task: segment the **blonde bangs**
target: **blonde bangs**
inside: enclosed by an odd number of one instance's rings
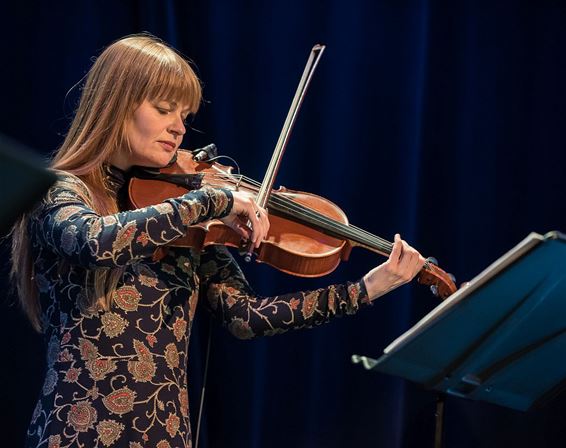
[[[147,85],[151,86],[145,97],[150,101],[161,100],[170,101],[188,107],[191,114],[195,114],[199,108],[201,100],[201,85],[195,73],[185,61],[178,57],[180,61],[162,64],[150,74],[150,79]]]

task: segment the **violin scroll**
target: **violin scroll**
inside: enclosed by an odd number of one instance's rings
[[[417,277],[417,281],[421,284],[430,286],[430,288],[434,295],[443,300],[450,296],[452,294],[457,291],[454,276],[446,272],[437,266],[437,262],[435,258],[430,257],[427,258],[427,262]]]

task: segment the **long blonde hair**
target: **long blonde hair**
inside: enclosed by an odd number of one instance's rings
[[[95,61],[86,78],[78,107],[65,140],[52,159],[51,167],[71,174],[79,178],[87,187],[87,195],[82,191],[76,191],[95,211],[102,215],[116,213],[118,209],[115,197],[108,192],[103,167],[115,152],[129,150],[126,132],[126,125],[136,109],[145,100],[166,100],[188,105],[192,114],[197,111],[201,101],[201,86],[198,78],[186,60],[163,42],[150,34],[126,36],[107,47]],[[22,307],[36,330],[42,331],[41,309],[34,277],[34,270],[28,228],[29,216],[23,216],[12,228],[12,265],[10,275],[16,287]],[[88,300],[89,308],[109,309],[122,270],[117,268],[112,270],[96,269],[88,275],[94,275],[94,287]],[[74,183],[66,183],[70,188]]]

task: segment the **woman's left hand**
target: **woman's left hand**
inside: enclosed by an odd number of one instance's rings
[[[401,285],[409,282],[419,273],[425,263],[425,259],[421,256],[419,252],[413,248],[407,243],[401,239],[400,235],[396,233],[393,247],[390,255],[387,261],[373,269],[364,276],[364,280],[370,301],[396,288]]]

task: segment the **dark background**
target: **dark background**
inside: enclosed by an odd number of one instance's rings
[[[562,2],[329,0],[325,2],[290,0],[93,1],[3,2],[0,17],[1,98],[0,131],[48,156],[62,141],[78,98],[78,84],[101,49],[119,37],[144,30],[163,38],[195,62],[204,85],[205,102],[184,143],[188,149],[215,142],[222,152],[236,158],[244,173],[261,181],[312,44],[323,43],[327,46],[287,150],[276,184],[320,194],[342,206],[352,223],[390,240],[397,231],[425,255],[433,255],[462,282],[471,278],[532,231],[566,230],[566,150],[566,8]],[[434,395],[418,386],[393,377],[369,373],[349,362],[352,352],[378,357],[385,346],[439,303],[424,288],[412,283],[377,301],[373,308],[318,328],[247,342],[235,340],[215,324],[201,447],[433,447]],[[566,447],[566,398],[561,396],[542,409],[526,413],[450,397],[447,404],[446,437],[447,447]],[[44,365],[42,342],[23,318],[7,291],[6,262],[2,280],[0,397],[2,446],[20,446],[41,385]],[[243,267],[259,294],[275,294],[357,279],[383,259],[356,249],[350,260],[324,279],[297,280],[261,265]],[[193,419],[197,415],[208,319],[202,312],[191,345],[191,407]],[[1,252],[8,260],[7,244]]]

